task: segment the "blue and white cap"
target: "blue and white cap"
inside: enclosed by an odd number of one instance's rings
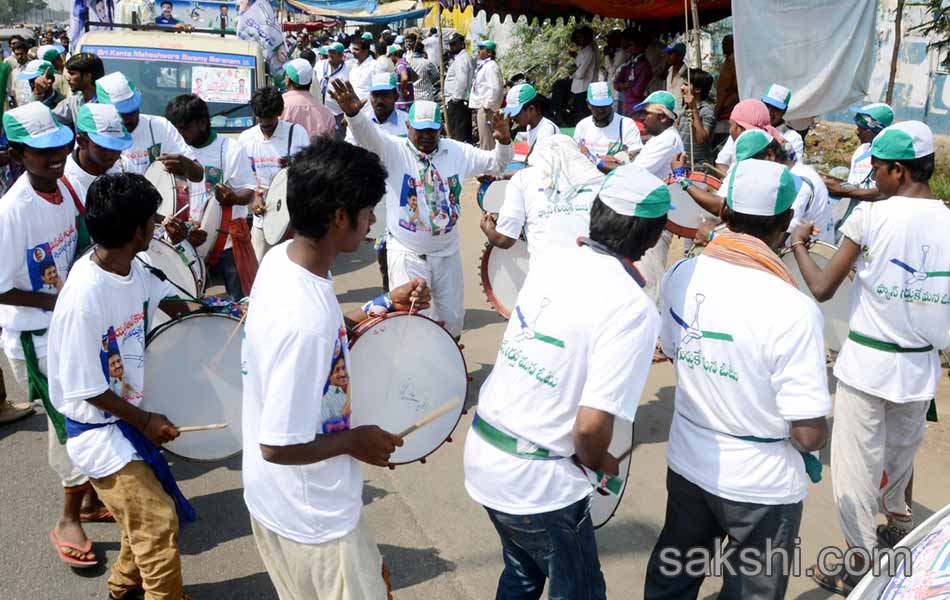
[[[141,93],[132,82],[122,72],[114,72],[100,78],[96,82],[97,101],[100,103],[113,104],[121,115],[137,111],[141,105],[142,101]]]
[[[595,82],[588,85],[587,102],[593,106],[602,107],[613,106],[614,100],[610,84],[606,82]]]
[[[45,60],[35,59],[37,60],[32,60],[27,63],[17,77],[18,80],[33,80],[42,75],[45,75],[52,72],[53,68],[52,64]]]
[[[29,147],[38,149],[57,148],[70,143],[74,137],[72,130],[58,122],[51,111],[40,102],[36,101],[7,111],[3,115],[2,122],[4,131],[9,141],[23,144]]]
[[[126,130],[120,115],[113,104],[88,103],[81,106],[77,114],[76,127],[78,131],[84,133],[97,145],[107,149],[119,151],[128,149],[133,143],[131,134]]]
[[[397,85],[397,81],[395,73],[384,72],[382,73],[374,73],[371,81],[370,92],[380,92],[396,90]]]
[[[413,129],[429,129],[440,130],[442,122],[442,113],[441,108],[437,103],[430,101],[424,101],[420,100],[413,103],[410,108],[408,116],[409,123]]]
[[[66,50],[63,46],[56,44],[49,45],[42,45],[37,48],[37,59],[47,61],[51,63],[64,54]]]
[[[790,89],[778,84],[772,84],[769,88],[765,95],[761,96],[761,101],[764,103],[780,110],[787,110],[792,95]]]

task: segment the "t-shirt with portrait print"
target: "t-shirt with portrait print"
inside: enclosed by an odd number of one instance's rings
[[[43,197],[31,187],[27,174],[23,174],[0,200],[0,290],[7,291],[12,289],[55,294],[62,289],[77,251],[78,237],[76,226],[77,211],[69,191],[59,182],[59,195]],[[0,325],[4,350],[9,357],[20,360],[24,358],[20,340],[20,332],[45,330],[49,324],[52,312],[37,308],[2,305],[0,309]],[[35,334],[32,338],[37,357],[46,356],[46,335]]]

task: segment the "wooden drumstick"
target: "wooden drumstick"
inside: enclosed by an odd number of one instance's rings
[[[173,215],[170,217],[173,219],[177,218],[177,217],[190,208],[190,204],[186,204]]]
[[[222,347],[212,358],[209,362],[207,368],[212,371],[215,369],[232,341],[245,322],[247,314],[247,310],[246,309],[240,318],[238,323],[234,328]]]
[[[439,418],[458,406],[462,401],[456,396],[455,398],[445,403],[439,408],[410,427],[398,434],[398,438],[403,438],[418,429]]]
[[[215,423],[215,424],[187,426],[177,427],[178,433],[191,432],[223,429],[228,427],[228,423]]]

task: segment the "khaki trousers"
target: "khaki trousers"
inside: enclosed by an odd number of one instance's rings
[[[494,149],[495,143],[491,121],[491,113],[490,109],[484,108],[479,108],[476,113],[476,119],[479,138],[479,148],[490,151]]]
[[[163,489],[150,467],[140,460],[134,460],[112,475],[91,481],[100,498],[113,514],[122,532],[120,551],[107,583],[110,593],[117,599],[136,589],[144,590],[144,600],[181,600],[183,587],[178,541],[179,525],[174,502]]]

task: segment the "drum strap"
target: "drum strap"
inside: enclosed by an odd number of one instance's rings
[[[77,247],[76,258],[91,245],[91,239],[85,220],[85,210],[78,197],[72,185],[66,177],[61,177],[60,181],[68,191],[72,199],[77,212],[75,223],[77,232]]]
[[[626,258],[614,253],[601,244],[585,237],[580,237],[577,241],[578,246],[587,246],[597,253],[611,256],[617,259],[627,274],[631,276],[634,280],[641,288],[645,288],[646,282],[633,263]]]

